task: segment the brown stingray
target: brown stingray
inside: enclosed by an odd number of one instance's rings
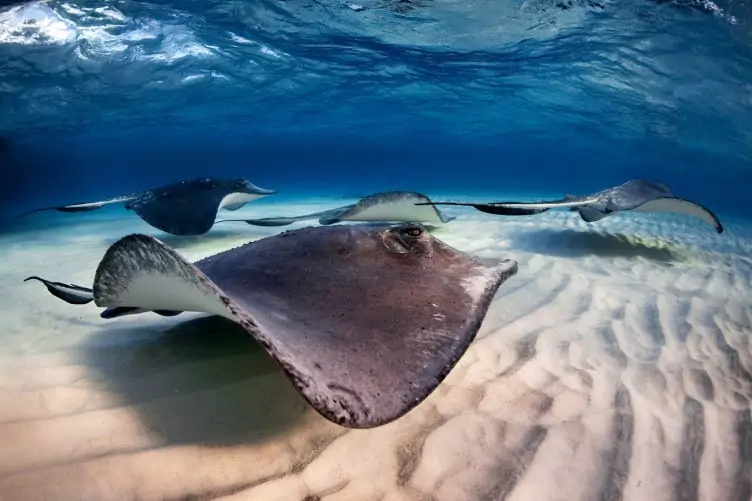
[[[380,426],[402,416],[425,399],[449,373],[474,338],[500,285],[517,272],[517,262],[508,259],[490,260],[477,258],[449,247],[416,223],[391,226],[349,226],[309,227],[258,240],[191,264],[156,238],[138,234],[122,238],[108,249],[97,269],[92,291],[96,305],[109,308],[102,315],[108,317],[148,311],[169,312],[194,311],[220,315],[241,324],[275,359],[304,398],[323,416],[346,427],[365,428]]]

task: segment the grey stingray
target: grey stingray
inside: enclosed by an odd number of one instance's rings
[[[531,202],[500,202],[479,204],[454,202],[431,202],[432,205],[448,205],[471,206],[480,211],[492,214],[513,216],[538,214],[552,209],[563,208],[578,212],[581,218],[587,222],[595,222],[615,213],[625,211],[674,213],[698,218],[713,226],[717,233],[725,231],[718,217],[707,208],[691,200],[675,197],[667,186],[662,184],[637,179],[584,197],[577,197],[570,195],[558,200]]]
[[[101,315],[106,318],[151,311],[173,314],[190,311],[219,315],[240,324],[272,355],[296,388],[315,410],[331,421],[350,428],[369,428],[383,425],[404,415],[427,397],[449,373],[475,337],[499,287],[518,272],[515,260],[479,258],[457,250],[435,238],[419,224],[306,227],[258,240],[191,263],[156,238],[138,234],[126,236],[109,247],[97,268],[92,289],[45,281],[48,287],[90,292],[95,305],[106,308]],[[63,293],[55,296],[67,301]]]
[[[411,222],[443,224],[456,218],[447,216],[434,207],[426,208],[421,207],[419,203],[426,203],[430,204],[431,200],[426,196],[420,193],[405,191],[390,191],[377,193],[366,196],[356,203],[324,211],[289,217],[275,217],[255,219],[231,219],[221,220],[216,222],[227,222],[238,221],[257,226],[285,226],[295,222],[313,219],[318,219],[320,225],[330,225],[345,221],[378,222]]]
[[[62,212],[88,212],[110,204],[124,203],[127,210],[132,210],[150,225],[167,233],[178,235],[199,235],[208,232],[214,224],[219,209],[236,210],[253,200],[276,193],[274,190],[263,189],[244,179],[224,179],[202,178],[183,181],[124,196],[93,202],[80,203],[36,209],[23,214],[19,218],[44,210],[54,210]]]

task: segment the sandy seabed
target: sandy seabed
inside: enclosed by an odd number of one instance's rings
[[[449,210],[459,218],[434,232],[435,236],[464,252],[517,259],[520,272],[502,286],[475,342],[443,383],[426,401],[399,420],[372,430],[347,430],[327,421],[310,408],[275,364],[241,327],[223,319],[193,314],[164,318],[149,314],[102,321],[96,305],[72,306],[53,298],[39,282],[21,282],[29,275],[90,286],[96,265],[109,245],[129,232],[155,235],[192,260],[303,224],[274,229],[223,222],[203,237],[175,237],[157,231],[126,211],[40,216],[17,231],[0,235],[0,340],[0,501],[218,500],[301,501],[615,501],[752,501],[752,228],[730,220],[722,236],[703,223],[673,216],[616,215],[591,226],[565,211],[520,218],[493,217],[465,209]],[[293,205],[259,201],[222,217],[259,217],[302,213],[334,207],[350,201],[312,200]]]

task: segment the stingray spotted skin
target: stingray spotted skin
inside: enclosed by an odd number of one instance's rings
[[[364,197],[355,204],[348,205],[324,211],[289,217],[277,217],[254,219],[232,219],[222,220],[216,222],[244,222],[250,225],[261,226],[284,226],[301,221],[315,219],[322,225],[330,225],[345,221],[354,222],[404,222],[438,224],[444,224],[452,221],[454,217],[447,216],[433,206],[428,210],[422,206],[431,206],[431,200],[427,196],[417,192],[401,191],[378,192]]]
[[[20,218],[36,212],[50,210],[72,213],[92,211],[111,204],[124,203],[125,208],[134,212],[146,222],[152,226],[167,233],[178,235],[199,235],[208,232],[214,224],[219,209],[236,210],[252,200],[277,193],[275,191],[263,189],[244,179],[224,179],[202,178],[179,182],[133,194],[100,201],[73,204],[35,209],[19,216]]]
[[[532,202],[500,202],[480,204],[453,202],[432,202],[431,205],[446,205],[471,206],[480,211],[492,214],[514,216],[538,214],[552,209],[563,208],[578,212],[585,222],[595,222],[615,213],[624,211],[673,213],[697,218],[713,226],[717,233],[723,233],[724,229],[718,217],[707,208],[691,200],[675,197],[666,185],[643,180],[635,179],[618,186],[601,191],[591,195],[580,197],[569,195],[559,200]],[[419,203],[420,206],[428,203]]]
[[[418,224],[366,227],[352,226],[308,227],[255,241],[191,264],[158,239],[138,234],[125,237],[108,248],[96,271],[93,288],[94,301],[110,319],[118,307],[134,313],[157,310],[169,312],[194,311],[223,316],[243,326],[280,365],[297,390],[322,416],[347,428],[379,427],[404,415],[431,394],[460,359],[476,335],[498,288],[518,271],[515,260],[484,260],[448,247]]]

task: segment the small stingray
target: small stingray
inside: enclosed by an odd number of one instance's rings
[[[219,209],[236,210],[253,200],[276,193],[275,191],[260,188],[245,179],[223,179],[203,178],[183,181],[133,194],[95,202],[89,202],[35,209],[19,216],[20,218],[39,211],[51,210],[74,213],[91,211],[110,204],[125,203],[125,209],[133,211],[150,225],[167,233],[178,235],[199,235],[208,232],[214,224]]]
[[[581,218],[587,222],[595,222],[615,213],[624,211],[673,213],[698,218],[713,226],[717,233],[722,233],[724,229],[718,217],[707,208],[693,201],[673,196],[669,188],[662,184],[639,180],[630,180],[622,185],[604,190],[591,195],[580,197],[569,195],[559,200],[532,202],[500,202],[480,204],[453,202],[432,202],[431,205],[448,205],[471,206],[480,211],[492,214],[513,216],[538,214],[552,209],[563,208],[579,212]]]
[[[518,272],[515,260],[478,258],[451,248],[417,224],[308,227],[261,239],[192,263],[157,239],[139,234],[128,235],[110,246],[97,268],[92,289],[40,279],[58,299],[81,305],[88,289],[95,305],[106,308],[101,315],[106,318],[151,311],[169,315],[187,311],[202,312],[225,317],[243,326],[279,364],[293,384],[314,409],[329,420],[351,428],[369,428],[383,425],[404,415],[430,395],[452,369],[474,339],[500,285]]]
[[[444,224],[456,218],[444,215],[434,207],[427,208],[419,207],[421,205],[430,205],[431,201],[428,197],[420,193],[400,191],[392,191],[368,195],[355,204],[348,205],[324,211],[297,216],[287,217],[276,217],[256,219],[233,219],[221,220],[216,222],[241,221],[251,225],[262,226],[285,226],[295,222],[313,219],[319,219],[320,225],[330,225],[345,221],[376,222],[410,222]]]

